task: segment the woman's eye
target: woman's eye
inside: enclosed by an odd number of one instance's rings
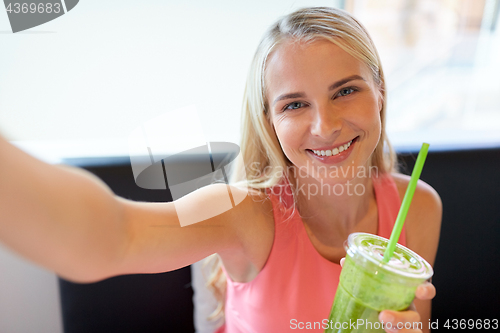
[[[293,102],[285,106],[285,110],[293,110],[298,109],[302,107],[303,107],[304,104],[301,102]]]
[[[343,89],[339,91],[338,95],[341,96],[347,96],[351,94],[355,91],[356,91],[356,90],[350,87],[348,88],[343,88]]]

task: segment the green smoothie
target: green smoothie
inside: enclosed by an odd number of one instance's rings
[[[325,331],[326,333],[339,332],[384,332],[384,325],[378,321],[379,312],[387,309],[399,311],[408,308],[414,298],[417,286],[421,284],[431,277],[433,273],[432,267],[416,253],[398,244],[391,260],[386,264],[382,262],[383,256],[388,240],[375,235],[364,233],[353,233],[348,237],[346,249],[347,253],[343,267],[329,320],[329,326]]]

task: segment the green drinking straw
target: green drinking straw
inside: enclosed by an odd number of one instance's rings
[[[407,215],[415,190],[422,171],[425,160],[427,156],[429,145],[428,143],[423,143],[420,151],[417,158],[414,168],[412,172],[411,178],[404,197],[394,226],[389,240],[388,245],[384,253],[383,262],[387,264],[393,255],[397,242],[398,241]]]

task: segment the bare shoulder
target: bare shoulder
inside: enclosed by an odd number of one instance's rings
[[[251,247],[261,239],[265,238],[264,232],[268,229],[272,220],[272,205],[267,193],[256,190],[232,185],[222,184],[212,184],[196,191],[176,201],[176,205],[183,204],[183,200],[186,200],[186,206],[191,207],[194,205],[209,211],[208,215],[213,215],[215,220],[233,231],[234,235],[241,241],[244,248],[247,249]]]
[[[190,208],[196,206],[211,211],[213,216],[212,224],[221,225],[226,234],[230,235],[231,240],[229,242],[232,246],[219,247],[217,252],[221,258],[225,268],[233,281],[242,282],[247,282],[253,279],[260,271],[267,260],[274,241],[274,221],[271,201],[266,193],[259,191],[236,186],[223,184],[212,184],[196,191],[176,201],[176,205],[181,204],[186,200],[185,207]]]
[[[227,187],[238,197],[246,196],[234,209],[231,219],[235,223],[232,227],[236,236],[241,243],[241,251],[230,251],[218,252],[221,258],[226,270],[231,277],[233,281],[243,282],[247,282],[253,279],[260,271],[266,262],[272,247],[274,239],[274,221],[271,201],[265,192],[232,186]]]
[[[441,198],[435,189],[430,185],[421,180],[418,180],[417,187],[412,201],[412,205],[421,207],[421,208],[425,207],[427,211],[432,210],[442,210],[442,205]],[[410,176],[398,173],[392,173],[391,175],[396,183],[401,199],[403,198],[410,180]]]
[[[408,213],[405,224],[407,240],[407,246],[424,257],[428,261],[433,265],[437,250],[441,226],[442,214],[442,203],[439,195],[433,187],[423,181],[419,180]],[[409,176],[393,172],[392,176],[397,186],[401,199],[403,199],[410,180]]]

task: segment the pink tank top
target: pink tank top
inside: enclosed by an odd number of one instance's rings
[[[323,332],[323,320],[328,319],[338,283],[341,269],[340,265],[330,262],[318,253],[310,241],[300,216],[297,211],[290,215],[284,214],[284,207],[294,203],[288,191],[282,191],[280,200],[274,188],[270,195],[273,207],[275,226],[274,242],[266,264],[257,277],[248,283],[233,282],[224,270],[227,280],[225,315],[225,323],[216,333],[266,333],[297,332],[299,323],[311,323],[313,329],[307,329],[307,332]],[[378,210],[378,235],[389,238],[401,203],[396,185],[390,174],[373,180]],[[403,230],[399,243],[405,245],[405,233]]]

